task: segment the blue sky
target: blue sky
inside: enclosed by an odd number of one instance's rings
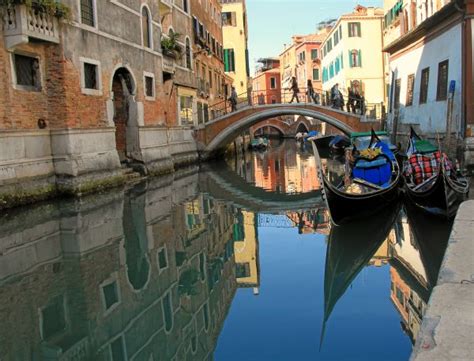
[[[262,57],[273,56],[278,56],[283,49],[283,44],[289,44],[292,34],[307,34],[315,32],[317,23],[321,21],[333,18],[337,18],[342,14],[350,12],[358,4],[365,6],[383,6],[383,0],[288,0],[247,0],[248,23],[249,29],[249,45],[251,72],[253,73],[255,66],[255,60]]]

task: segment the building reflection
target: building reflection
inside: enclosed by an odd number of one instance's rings
[[[4,360],[168,360],[206,359],[212,355],[220,331],[241,278],[235,273],[238,269],[234,255],[234,240],[239,212],[227,203],[214,201],[196,190],[196,175],[166,182],[162,180],[137,187],[130,191],[103,195],[81,201],[42,206],[2,221],[0,231],[0,316],[0,354]],[[248,234],[250,247],[245,253],[246,258],[258,254],[258,240],[250,225],[243,230]],[[254,272],[252,264],[249,283],[258,287],[258,269]],[[252,214],[244,215],[244,223],[252,220]]]
[[[390,298],[401,319],[401,326],[404,332],[409,336],[412,343],[416,341],[431,292],[436,282],[452,223],[439,221],[433,225],[433,220],[414,212],[408,216],[404,208],[396,218],[384,217],[376,217],[365,222],[361,221],[356,224],[342,227],[332,227],[329,237],[328,252],[326,259],[325,284],[325,321],[323,325],[323,336],[327,320],[337,302],[361,270],[366,266],[381,267],[387,264],[390,268],[390,277],[391,281]],[[374,226],[378,222],[376,218],[380,218],[382,222]],[[428,232],[427,227],[435,228]]]
[[[281,142],[273,139],[272,145],[266,152],[249,152],[230,163],[231,168],[238,174],[248,182],[266,190],[276,192],[290,194],[311,192],[320,188],[320,184],[317,176],[317,172],[315,166],[315,159],[311,149],[307,150],[305,147],[311,148],[309,144],[301,144],[291,140],[285,140]]]
[[[330,230],[331,226],[330,217],[328,209],[323,208],[294,212],[287,212],[287,217],[291,220],[293,227],[298,228],[298,234],[309,234],[316,233],[325,235],[329,235]]]

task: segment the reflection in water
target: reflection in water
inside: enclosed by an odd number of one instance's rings
[[[290,311],[252,320],[249,311],[261,303],[270,313],[278,300],[263,301],[282,280],[276,271],[262,268],[262,260],[274,260],[298,290],[311,289],[312,294],[323,295],[322,285],[313,282],[319,275],[312,273],[291,275],[292,265],[280,264],[280,259],[271,252],[261,253],[261,234],[274,229],[272,242],[281,243],[280,231],[289,230],[292,238],[316,236],[322,248],[327,247],[324,281],[324,316],[314,316],[313,325],[327,323],[328,339],[332,330],[347,329],[354,320],[339,317],[344,308],[337,305],[346,297],[354,297],[348,290],[364,267],[381,270],[390,267],[384,285],[391,281],[390,296],[387,288],[374,283],[372,292],[384,299],[391,299],[402,320],[403,329],[414,341],[440,265],[450,225],[434,225],[433,232],[424,237],[420,229],[426,229],[426,220],[409,211],[398,214],[395,207],[364,224],[332,228],[326,208],[316,208],[260,213],[238,206],[215,187],[208,187],[211,174],[188,171],[187,175],[156,179],[127,191],[116,191],[76,201],[65,201],[41,205],[3,217],[0,221],[0,360],[202,360],[212,358],[220,341],[225,346],[229,335],[237,334],[242,337],[231,337],[232,345],[242,350],[254,350],[257,360],[264,335],[247,338],[250,328],[232,329],[232,323],[224,323],[239,308],[245,309],[240,321],[246,326],[253,321],[271,324],[270,319],[282,318],[282,331],[304,335],[308,330],[284,330],[285,317],[306,318],[310,314],[299,306],[306,302],[298,292],[280,293]],[[304,192],[306,188],[305,173],[280,169],[286,175],[281,178],[282,190]],[[264,174],[263,162],[254,161],[259,154],[251,154],[252,174]],[[337,355],[339,340],[335,345],[325,341],[322,352]],[[297,255],[301,263],[314,263],[314,253]],[[249,288],[253,297],[232,302],[236,294],[244,296]],[[355,307],[368,307],[355,299]],[[306,164],[303,156],[294,164]],[[311,343],[319,336],[315,328]],[[372,347],[368,336],[366,348]],[[247,359],[236,354],[234,359]],[[298,186],[288,188],[291,181]],[[377,330],[381,337],[385,337],[383,331]],[[295,241],[290,247],[301,246]],[[392,347],[401,348],[395,341]]]
[[[281,144],[274,140],[272,140],[269,149],[264,152],[247,152],[243,158],[232,159],[229,163],[230,167],[238,174],[248,182],[266,190],[276,192],[290,194],[311,192],[320,188],[320,186],[315,166],[315,159],[309,143],[298,143],[292,140],[284,140]]]

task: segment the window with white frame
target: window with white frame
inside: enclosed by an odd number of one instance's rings
[[[191,96],[180,96],[180,121],[181,125],[185,126],[186,125],[192,125],[193,123],[192,113],[193,97]]]
[[[18,54],[12,54],[13,65],[14,69],[14,83],[16,87],[24,90],[37,91],[41,91],[41,82],[40,65],[38,57],[29,56]]]
[[[81,22],[82,24],[94,27],[96,26],[96,1],[94,0],[80,0],[80,14]]]
[[[142,11],[142,37],[143,45],[147,48],[152,48],[152,22],[151,15],[148,8],[145,6],[143,6]]]
[[[275,77],[271,77],[270,80],[270,88],[272,89],[276,89],[276,79]]]
[[[144,88],[145,96],[146,100],[154,100],[155,98],[155,78],[153,73],[144,72]]]
[[[89,95],[101,95],[102,90],[101,79],[100,62],[92,59],[80,58],[81,64],[81,87],[82,93]]]

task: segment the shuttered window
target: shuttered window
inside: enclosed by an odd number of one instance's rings
[[[429,68],[425,68],[424,70],[423,68],[421,75],[420,89],[420,93],[419,104],[423,104],[427,102],[428,89],[429,81]]]
[[[361,26],[360,22],[351,22],[349,23],[348,24],[348,29],[349,37],[361,37]]]
[[[411,106],[413,103],[413,97],[414,83],[415,77],[414,79],[414,74],[412,74],[408,76],[407,83],[407,91],[406,106]]]
[[[234,72],[235,70],[235,58],[234,49],[224,49],[224,62],[225,72]]]
[[[449,64],[448,60],[447,60],[440,63],[439,62],[438,68],[438,72],[437,93],[437,101],[443,101],[447,99],[447,94],[448,74],[448,70]]]
[[[353,49],[354,50],[349,50],[349,65],[351,68],[356,67],[362,67],[362,63],[361,50],[357,50]]]
[[[237,24],[236,17],[236,13],[234,12],[223,12],[222,15],[222,26],[236,26]]]
[[[314,70],[313,68],[313,79],[314,81],[318,81],[320,80],[319,69],[315,68]]]
[[[81,6],[81,20],[82,24],[88,25],[91,26],[95,26],[94,13],[94,7],[93,0],[81,0],[80,4]]]

